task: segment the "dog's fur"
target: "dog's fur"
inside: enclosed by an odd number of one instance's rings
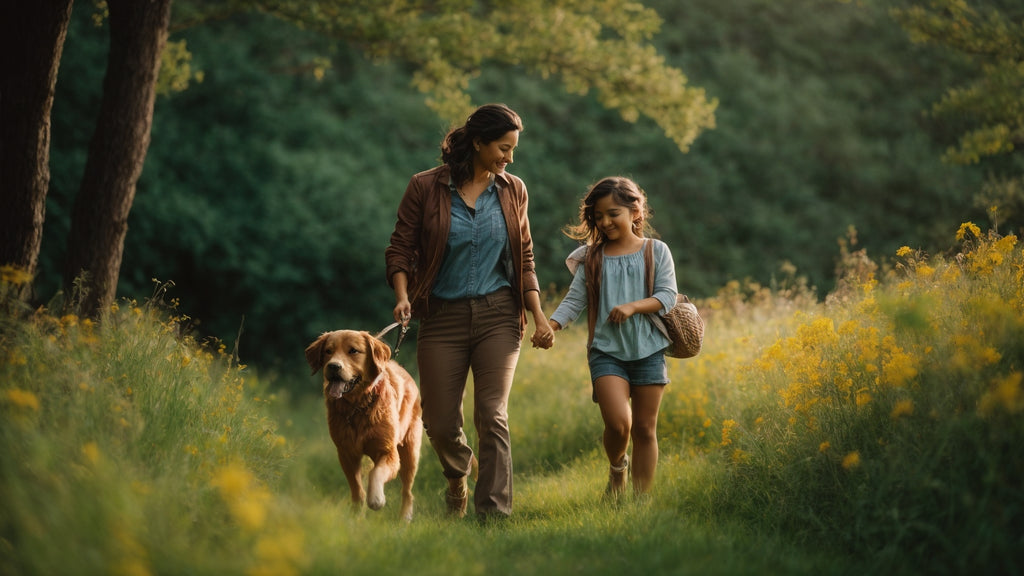
[[[370,509],[379,510],[385,505],[384,484],[400,474],[402,483],[401,518],[411,520],[413,512],[413,485],[418,466],[423,430],[419,392],[414,380],[408,372],[392,359],[389,346],[366,331],[338,330],[322,334],[305,349],[305,356],[314,373],[323,372],[323,389],[330,435],[337,448],[338,460],[350,486],[352,504],[361,510],[364,500]],[[361,475],[362,459],[364,455],[372,460],[373,466],[368,475],[368,493],[364,491]]]

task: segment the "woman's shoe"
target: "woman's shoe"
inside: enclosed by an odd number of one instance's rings
[[[616,466],[612,465],[609,466],[609,478],[605,493],[608,496],[616,497],[625,491],[628,478],[628,473],[629,459],[628,454],[623,456],[620,465]]]
[[[466,477],[461,477],[457,479],[448,479],[448,489],[445,496],[446,503],[449,516],[457,518],[463,518],[466,512],[468,501],[468,489]]]

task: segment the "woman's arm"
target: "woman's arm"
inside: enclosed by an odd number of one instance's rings
[[[527,308],[532,314],[535,327],[535,331],[531,338],[531,343],[536,347],[547,349],[553,345],[554,341],[554,331],[547,321],[546,317],[543,311],[539,291],[534,290],[530,290],[525,293],[526,304]]]
[[[405,326],[411,317],[411,304],[408,297],[408,278],[406,272],[400,271],[394,274],[391,279],[394,290],[396,302],[396,306],[393,310],[393,316],[396,322],[402,322]]]

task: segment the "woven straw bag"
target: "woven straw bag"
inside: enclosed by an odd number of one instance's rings
[[[676,304],[663,317],[653,313],[648,315],[655,327],[665,335],[671,342],[665,352],[666,356],[677,358],[690,358],[696,356],[701,350],[704,333],[704,323],[698,312],[696,306],[689,301],[686,295],[678,294]]]
[[[700,316],[695,305],[691,303],[685,294],[677,294],[676,304],[663,316],[656,313],[646,315],[655,327],[670,340],[670,344],[665,351],[666,356],[684,359],[696,356],[701,350],[704,334],[704,321]],[[645,248],[645,261],[648,293],[653,295],[653,280],[654,274],[652,242],[647,241]]]

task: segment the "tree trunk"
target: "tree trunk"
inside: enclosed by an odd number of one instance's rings
[[[50,120],[59,63],[69,23],[73,0],[38,0],[30,2],[4,2],[0,12],[0,208],[0,265],[12,265],[34,276],[40,250],[50,176],[49,166]],[[29,297],[31,283],[22,286],[21,298]]]
[[[65,294],[76,300],[82,315],[93,316],[114,302],[127,229],[127,221],[149,144],[155,97],[155,87],[163,51],[167,40],[171,0],[108,0],[110,38],[110,50],[100,111],[90,148],[80,191],[75,201],[68,243],[68,255],[64,270]],[[75,280],[82,276],[81,290],[75,291]]]

